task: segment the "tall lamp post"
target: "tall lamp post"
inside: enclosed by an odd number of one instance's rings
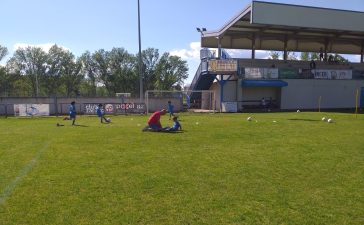
[[[140,95],[140,103],[142,103],[143,99],[143,80],[142,67],[142,63],[141,46],[141,40],[140,23],[140,0],[138,0],[138,31],[139,49],[139,67],[139,77]]]
[[[207,31],[206,28],[200,28],[198,27],[196,28],[197,32],[201,33],[202,38],[204,36],[203,32]]]

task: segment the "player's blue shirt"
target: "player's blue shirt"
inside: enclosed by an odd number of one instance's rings
[[[174,107],[173,105],[169,103],[168,106],[168,111],[171,113],[173,113]]]
[[[102,107],[97,107],[97,113],[98,117],[102,117],[104,115],[104,111],[103,111]]]
[[[72,103],[69,107],[69,113],[71,116],[75,116],[76,114],[76,109],[75,105],[72,105]]]
[[[181,126],[179,122],[177,121],[175,121],[173,125],[172,129],[176,131],[180,128],[181,128]]]

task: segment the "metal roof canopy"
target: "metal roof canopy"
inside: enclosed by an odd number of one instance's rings
[[[364,12],[360,12],[343,10],[313,7],[295,5],[253,1],[250,5],[233,18],[218,31],[208,31],[202,32],[201,39],[201,47],[216,48],[239,49],[265,50],[307,52],[319,52],[321,47],[325,53],[327,52],[345,54],[358,54],[363,55],[364,43]],[[254,52],[251,57],[254,58]]]

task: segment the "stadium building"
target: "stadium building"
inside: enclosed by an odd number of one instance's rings
[[[241,111],[245,109],[262,107],[263,98],[267,107],[279,110],[308,109],[315,109],[319,107],[323,109],[355,108],[358,101],[359,107],[364,107],[364,65],[363,61],[364,49],[364,12],[342,10],[254,1],[224,25],[221,29],[214,31],[206,31],[206,29],[198,29],[201,34],[201,63],[190,86],[190,90],[214,90],[215,96],[216,109],[224,111]],[[289,52],[312,52],[319,53],[323,57],[314,61],[289,60],[288,56]],[[256,59],[256,54],[258,50],[269,51],[282,51],[284,59]],[[224,49],[251,50],[251,58],[231,58]],[[339,62],[330,55],[334,54],[352,54],[357,57],[359,62]],[[216,55],[210,48],[218,49]]]

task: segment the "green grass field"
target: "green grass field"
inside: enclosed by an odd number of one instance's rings
[[[13,118],[0,118],[0,224],[22,224],[26,225],[61,224],[255,224],[339,224],[364,224],[364,114],[355,118],[354,114],[301,112],[297,113],[237,114],[182,114],[180,118],[184,133],[164,133],[140,132],[147,120],[147,116],[122,116],[112,117],[112,124],[101,124],[96,117],[78,117],[78,123],[89,127],[72,127],[69,121],[64,121],[60,118],[35,118],[31,119]],[[330,124],[320,120],[324,115],[333,118],[335,122]],[[162,120],[163,125],[172,124],[165,115]],[[65,127],[56,127],[57,122],[65,124]],[[249,116],[254,117],[250,123],[245,119]]]

